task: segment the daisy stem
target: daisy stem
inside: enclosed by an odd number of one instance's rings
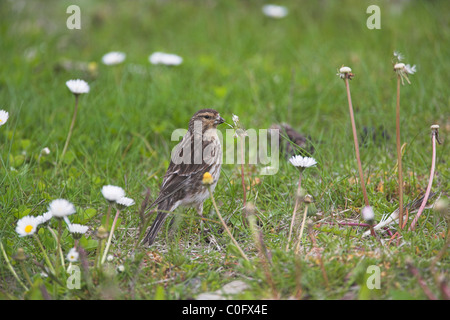
[[[416,226],[416,224],[424,209],[428,200],[431,190],[435,170],[436,152],[436,131],[432,130],[432,160],[430,174],[429,180],[425,195],[423,199],[422,203],[420,207],[409,228],[409,231],[414,230]]]
[[[359,148],[358,138],[357,135],[355,122],[350,91],[349,81],[348,77],[345,77],[345,81],[347,93],[348,102],[351,121],[354,141],[356,158],[357,160],[361,186],[366,207],[367,206],[369,206],[369,202],[366,190],[363,173],[360,157]]]
[[[396,111],[396,145],[397,149],[398,175],[398,181],[399,203],[399,223],[400,229],[402,229],[403,223],[403,186],[402,163],[401,143],[400,134],[400,89],[401,77],[402,76],[398,75],[397,80],[397,88]]]
[[[56,242],[57,242],[57,245],[59,242],[58,237],[53,229],[48,226],[47,228],[48,228]],[[63,261],[65,261],[64,260],[62,251],[60,246],[58,245],[58,251],[60,255],[62,261]],[[64,266],[64,262],[63,263]]]
[[[117,221],[121,210],[117,209],[116,214],[113,221],[111,229],[109,235],[108,242],[107,242],[105,250],[100,264],[103,264],[106,260],[107,255],[111,244],[112,238]]]
[[[75,122],[77,115],[78,106],[79,94],[75,94],[75,106],[73,115],[70,127],[63,150],[61,155],[60,162],[62,162],[68,147],[71,137],[75,123]]]
[[[287,242],[286,247],[286,251],[290,250],[289,249],[289,245],[291,240],[292,232],[296,214],[297,208],[298,208],[299,198],[301,187],[302,173],[300,170],[298,185],[297,192],[295,196],[296,199],[294,208],[291,221],[289,233]]]
[[[306,218],[308,209],[308,202],[305,207],[302,223],[300,233],[299,235],[297,244],[295,249],[295,253],[297,254],[299,253],[300,245],[303,233],[304,227],[306,222]]]
[[[236,240],[235,240],[227,226],[222,217],[217,206],[210,187],[208,185],[208,190],[210,194],[211,200],[212,198],[213,205],[220,220],[226,231],[230,237],[232,241],[239,251],[245,260],[249,261],[248,257],[247,257],[238,244]]]
[[[64,269],[65,267],[64,258],[61,246],[62,230],[62,219],[58,219],[58,233],[57,242],[57,246],[61,261],[61,267],[62,265]]]
[[[28,289],[20,279],[12,266],[8,258],[3,246],[2,241],[0,241],[0,248],[2,252],[7,265],[9,269],[20,285],[27,291],[28,291]]]
[[[46,262],[49,268],[52,273],[52,274],[56,275],[55,269],[50,261],[48,256],[39,238],[36,234],[33,234],[33,235],[35,239],[38,244],[38,245],[43,253],[44,257],[44,259]]]
[[[105,229],[108,230],[109,226],[110,214],[112,206],[112,203],[110,203],[108,209],[106,216],[105,223]],[[101,246],[99,247],[99,251],[102,252],[104,252],[105,246],[105,242],[103,241],[101,241]]]

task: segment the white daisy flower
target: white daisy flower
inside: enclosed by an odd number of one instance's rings
[[[40,216],[37,216],[36,219],[37,219],[39,224],[41,224],[45,223],[50,220],[53,216],[51,212],[49,212],[51,211],[47,212]]]
[[[88,229],[88,226],[86,226],[78,224],[68,224],[68,228],[70,233],[74,234],[75,237],[80,236],[80,237],[86,233]]]
[[[115,202],[124,197],[125,196],[125,192],[121,187],[110,185],[105,185],[107,186],[103,186],[101,191],[103,195],[108,201]]]
[[[106,259],[109,263],[110,262],[114,260],[114,256],[110,254],[109,254]]]
[[[149,56],[149,59],[150,63],[154,64],[173,65],[179,65],[183,62],[183,58],[175,54],[172,54],[160,52],[154,52],[153,54]]]
[[[123,197],[116,201],[117,204],[127,207],[131,206],[135,204],[135,201],[132,199],[127,197]]]
[[[126,54],[122,52],[113,51],[115,52],[110,52],[106,54],[102,57],[102,63],[106,65],[114,65],[122,63],[125,59],[126,58]]]
[[[288,15],[288,10],[286,7],[277,5],[269,4],[268,5],[264,5],[262,8],[262,12],[267,16],[271,18],[275,18],[278,19],[283,18]]]
[[[87,93],[89,92],[90,88],[87,82],[83,80],[77,79],[75,80],[68,80],[66,83],[66,85],[72,93],[76,95],[80,94]]]
[[[362,210],[362,216],[365,221],[369,222],[373,222],[374,218],[374,212],[371,206],[365,206]]]
[[[39,224],[38,218],[37,220],[36,217],[28,216],[26,216],[22,218],[17,222],[16,231],[19,235],[21,237],[34,234]]]
[[[74,205],[70,202],[64,199],[56,199],[51,202],[49,206],[49,212],[56,218],[63,218],[76,212]]]
[[[118,267],[117,265],[117,270],[120,274],[121,273],[125,271],[125,267],[123,265],[119,265]]]
[[[296,167],[309,168],[307,167],[315,166],[317,163],[315,159],[310,157],[303,157],[299,155],[295,155],[297,156],[293,156],[289,159],[290,163]]]
[[[72,248],[67,255],[67,260],[70,262],[74,262],[78,261],[79,255],[79,254],[76,249],[77,248]]]
[[[42,149],[41,152],[42,153],[46,155],[50,154],[51,151],[50,150],[48,147],[46,147]]]
[[[7,111],[1,110],[0,111],[0,126],[4,125],[7,121],[9,117],[9,113]]]

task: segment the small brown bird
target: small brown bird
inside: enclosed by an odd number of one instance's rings
[[[173,150],[170,164],[163,179],[158,198],[152,204],[150,208],[157,206],[157,215],[152,225],[144,238],[144,242],[150,245],[154,242],[157,234],[163,225],[169,213],[176,209],[179,206],[195,207],[198,214],[202,217],[203,203],[209,196],[209,191],[202,183],[202,177],[205,172],[209,172],[212,176],[214,181],[210,188],[213,192],[220,175],[222,156],[222,149],[219,138],[217,134],[217,126],[225,121],[216,110],[210,109],[202,109],[194,114],[190,120],[188,131],[184,136],[182,140]]]

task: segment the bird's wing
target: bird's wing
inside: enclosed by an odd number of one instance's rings
[[[159,204],[175,194],[175,193],[191,184],[197,180],[201,180],[204,172],[210,171],[213,164],[205,160],[202,153],[205,147],[212,142],[208,141],[204,141],[201,139],[194,142],[198,137],[195,138],[188,132],[183,138],[181,142],[174,148],[169,166],[164,177],[158,198],[154,201],[150,207],[153,207]],[[201,163],[195,163],[200,161],[196,159],[197,155],[193,147],[200,148]]]

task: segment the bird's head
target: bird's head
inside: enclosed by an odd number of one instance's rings
[[[202,131],[203,132],[210,129],[214,129],[220,124],[224,123],[226,121],[220,116],[219,112],[213,109],[202,109],[195,113],[190,120],[189,125],[189,130],[192,131],[201,125]]]

